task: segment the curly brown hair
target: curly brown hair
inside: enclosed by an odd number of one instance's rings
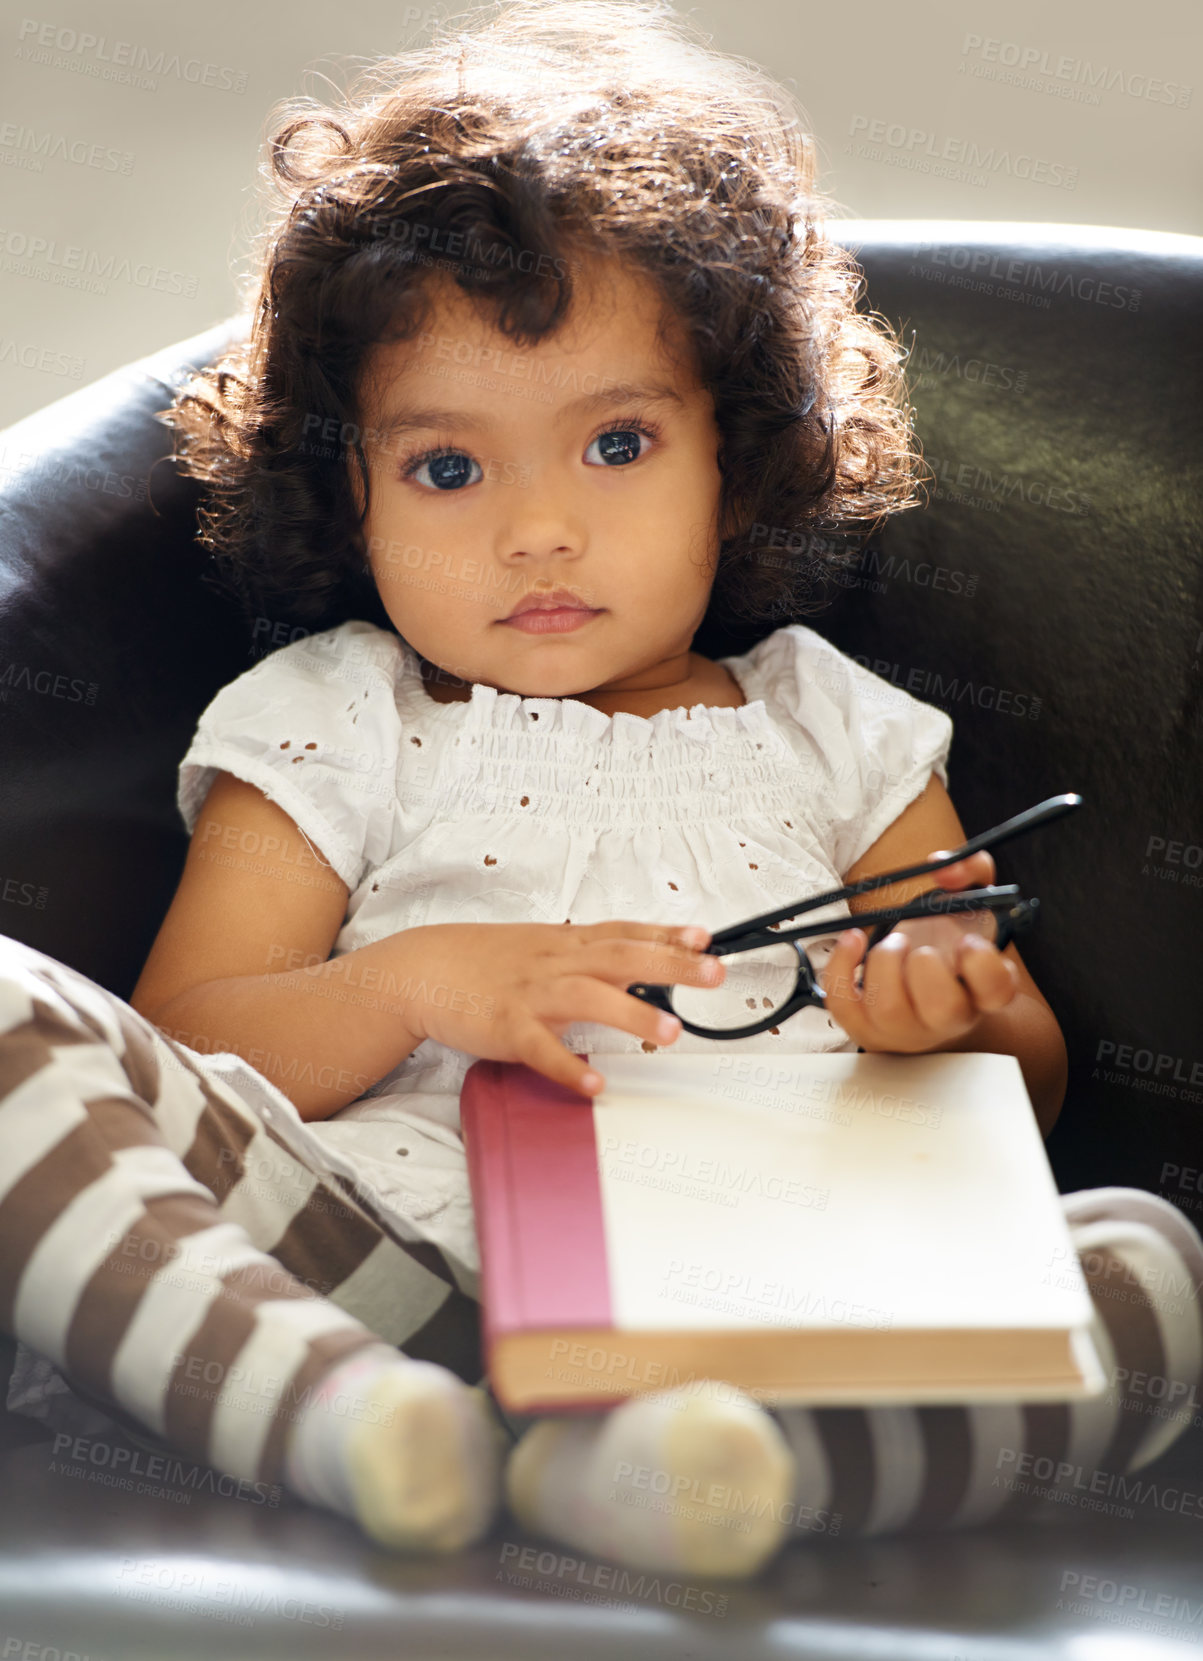
[[[719,433],[723,540],[706,620],[769,620],[800,614],[823,579],[848,567],[850,533],[871,533],[888,514],[917,505],[917,456],[902,370],[905,352],[882,317],[857,311],[865,278],[850,254],[821,228],[835,204],[816,189],[814,148],[786,91],[750,62],[719,53],[666,0],[502,0],[443,23],[432,44],[369,63],[337,106],[297,97],[275,107],[264,172],[270,197],[245,296],[246,338],[183,385],[162,418],[176,430],[177,465],[206,484],[199,538],[213,557],[217,582],[238,594],[248,621],[260,610],[318,629],[356,615],[392,629],[366,563],[363,524],[370,496],[360,384],[367,354],[380,342],[412,339],[425,327],[427,274],[443,270],[520,346],[556,330],[572,304],[574,258],[616,257],[649,277],[692,341],[700,378],[712,394]],[[331,450],[309,438],[337,431],[344,442]]]

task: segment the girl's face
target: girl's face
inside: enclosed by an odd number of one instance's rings
[[[655,341],[661,299],[650,281],[611,260],[578,266],[572,310],[557,335],[523,350],[491,325],[449,278],[431,275],[432,314],[425,333],[408,342],[378,347],[368,356],[363,386],[364,444],[371,475],[371,507],[365,523],[369,564],[383,604],[401,636],[423,657],[455,677],[527,696],[596,695],[616,708],[686,684],[698,669],[689,647],[706,610],[719,552],[719,435],[710,394],[697,380],[685,334],[674,321],[668,354]],[[572,630],[535,632],[506,621],[520,601],[562,589],[583,608]]]

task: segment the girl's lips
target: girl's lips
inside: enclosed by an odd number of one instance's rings
[[[534,609],[499,621],[507,625],[532,634],[571,632],[602,613],[601,611],[572,607],[558,607],[551,609]]]

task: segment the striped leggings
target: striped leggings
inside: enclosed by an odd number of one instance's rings
[[[135,1436],[150,1434],[175,1451],[249,1482],[281,1483],[287,1437],[301,1405],[332,1366],[383,1338],[409,1356],[442,1364],[470,1383],[482,1382],[478,1310],[435,1245],[407,1238],[350,1183],[316,1174],[201,1056],[161,1034],[118,997],[44,954],[0,934],[0,1329],[58,1368],[74,1392]],[[1127,1471],[1153,1459],[1191,1422],[1203,1360],[1203,1244],[1187,1220],[1166,1202],[1134,1189],[1076,1193],[1063,1200],[1096,1305],[1096,1336],[1113,1388],[1089,1403],[1018,1406],[792,1410],[780,1415],[806,1491],[851,1534],[981,1522],[1049,1498],[1021,1474],[1087,1465]],[[1185,1382],[1138,1398],[1133,1376]],[[1163,1244],[1150,1280],[1147,1258],[1150,1222]],[[1149,1415],[1167,1393],[1180,1410],[1171,1417]],[[275,1178],[269,1188],[253,1178],[267,1155]],[[510,1416],[512,1434],[530,1421]]]

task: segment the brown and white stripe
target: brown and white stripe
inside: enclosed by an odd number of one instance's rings
[[[1113,1187],[1063,1195],[1062,1204],[1094,1307],[1093,1334],[1109,1388],[1096,1398],[1062,1403],[772,1410],[796,1458],[797,1477],[794,1537],[867,1535],[972,1526],[1061,1503],[1057,1494],[1118,1495],[1113,1479],[1128,1476],[1166,1451],[1198,1412],[1203,1388],[1203,1243],[1190,1221],[1167,1201],[1141,1190]],[[1186,1405],[1181,1413],[1160,1418],[1149,1411],[1164,1396]]]
[[[414,1357],[444,1364],[471,1384],[482,1380],[478,1310],[435,1245],[402,1238],[394,1222],[363,1191],[341,1177],[319,1174],[196,1053],[164,1036],[115,995],[46,955],[0,935],[0,1328],[51,1360],[80,1394],[132,1429],[148,1430],[181,1452],[251,1481],[280,1482],[286,1432],[317,1382],[339,1359],[383,1340]]]
[[[478,1312],[435,1245],[402,1238],[393,1221],[347,1180],[320,1174],[199,1055],[161,1034],[121,1000],[53,959],[0,935],[0,1328],[53,1360],[80,1394],[135,1430],[150,1430],[178,1451],[250,1481],[280,1482],[288,1427],[333,1363],[382,1341],[450,1368],[471,1384],[482,1380]],[[1094,1335],[1112,1388],[1095,1400],[1057,1404],[776,1410],[797,1462],[797,1537],[969,1526],[1029,1510],[1050,1497],[1056,1481],[1009,1481],[1021,1462],[1091,1477],[1132,1473],[1165,1451],[1184,1427],[1185,1417],[1157,1418],[1132,1382],[1136,1374],[1171,1382],[1197,1409],[1203,1368],[1203,1245],[1189,1221],[1167,1202],[1135,1189],[1107,1188],[1065,1196],[1062,1202],[1095,1307]]]

